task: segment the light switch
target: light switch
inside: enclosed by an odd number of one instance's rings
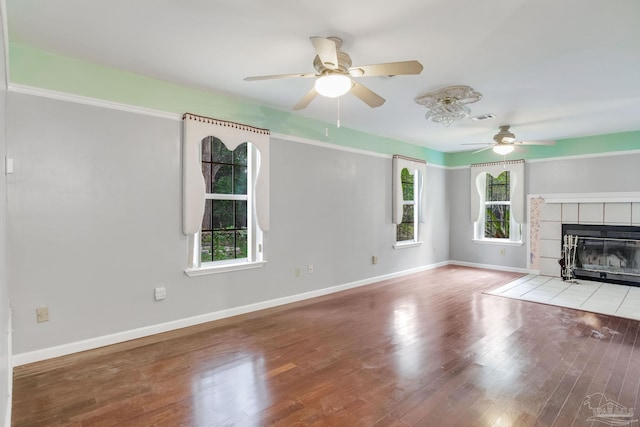
[[[5,160],[5,168],[6,174],[11,174],[14,172],[13,159],[11,158],[6,157]]]

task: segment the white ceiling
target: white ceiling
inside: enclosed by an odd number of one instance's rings
[[[231,94],[288,112],[313,84],[309,78],[244,82],[243,77],[258,75],[315,72],[312,63],[315,54],[309,36],[341,36],[344,49],[356,65],[419,59],[425,70],[418,76],[364,77],[357,80],[385,98],[386,104],[373,110],[349,93],[340,99],[341,125],[447,152],[466,150],[462,143],[490,142],[499,125],[509,124],[519,140],[543,140],[640,130],[640,0],[366,0],[270,0],[6,0],[10,41],[197,88]],[[481,101],[469,105],[473,116],[493,112],[498,118],[481,122],[465,119],[448,127],[424,120],[425,108],[413,102],[416,96],[451,85],[469,85],[484,95]],[[318,97],[304,110],[295,113],[332,123],[338,118],[337,101]]]

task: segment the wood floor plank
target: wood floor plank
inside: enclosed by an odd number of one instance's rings
[[[600,393],[630,408],[640,407],[640,326],[636,321],[483,294],[522,276],[518,274],[457,266],[447,266],[325,296],[15,368],[14,372],[12,426],[273,426],[552,426],[585,426],[592,410],[583,404],[589,394]]]

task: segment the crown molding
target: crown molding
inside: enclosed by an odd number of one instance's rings
[[[9,92],[31,95],[70,102],[128,112],[150,116],[178,121],[182,121],[182,114],[171,113],[147,108],[134,106],[127,104],[120,103],[89,97],[61,92],[13,83],[9,83],[8,88]]]

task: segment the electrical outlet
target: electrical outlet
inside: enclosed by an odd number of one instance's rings
[[[36,310],[37,322],[40,323],[49,321],[49,312],[48,307],[37,307]]]
[[[499,252],[500,254],[500,255],[504,256],[506,252],[506,251],[503,247],[502,250],[501,248]]]
[[[296,277],[300,277],[301,273],[300,274],[300,270],[299,268],[295,268],[294,271],[294,276]]]
[[[314,270],[314,268],[313,264],[309,264],[308,267],[308,272],[309,274],[313,274]]]
[[[156,301],[160,301],[165,299],[166,297],[166,288],[164,287],[156,287],[154,290],[154,296]]]
[[[373,265],[374,263],[374,265],[378,263],[378,257],[374,255],[373,257],[372,255],[371,261]]]

